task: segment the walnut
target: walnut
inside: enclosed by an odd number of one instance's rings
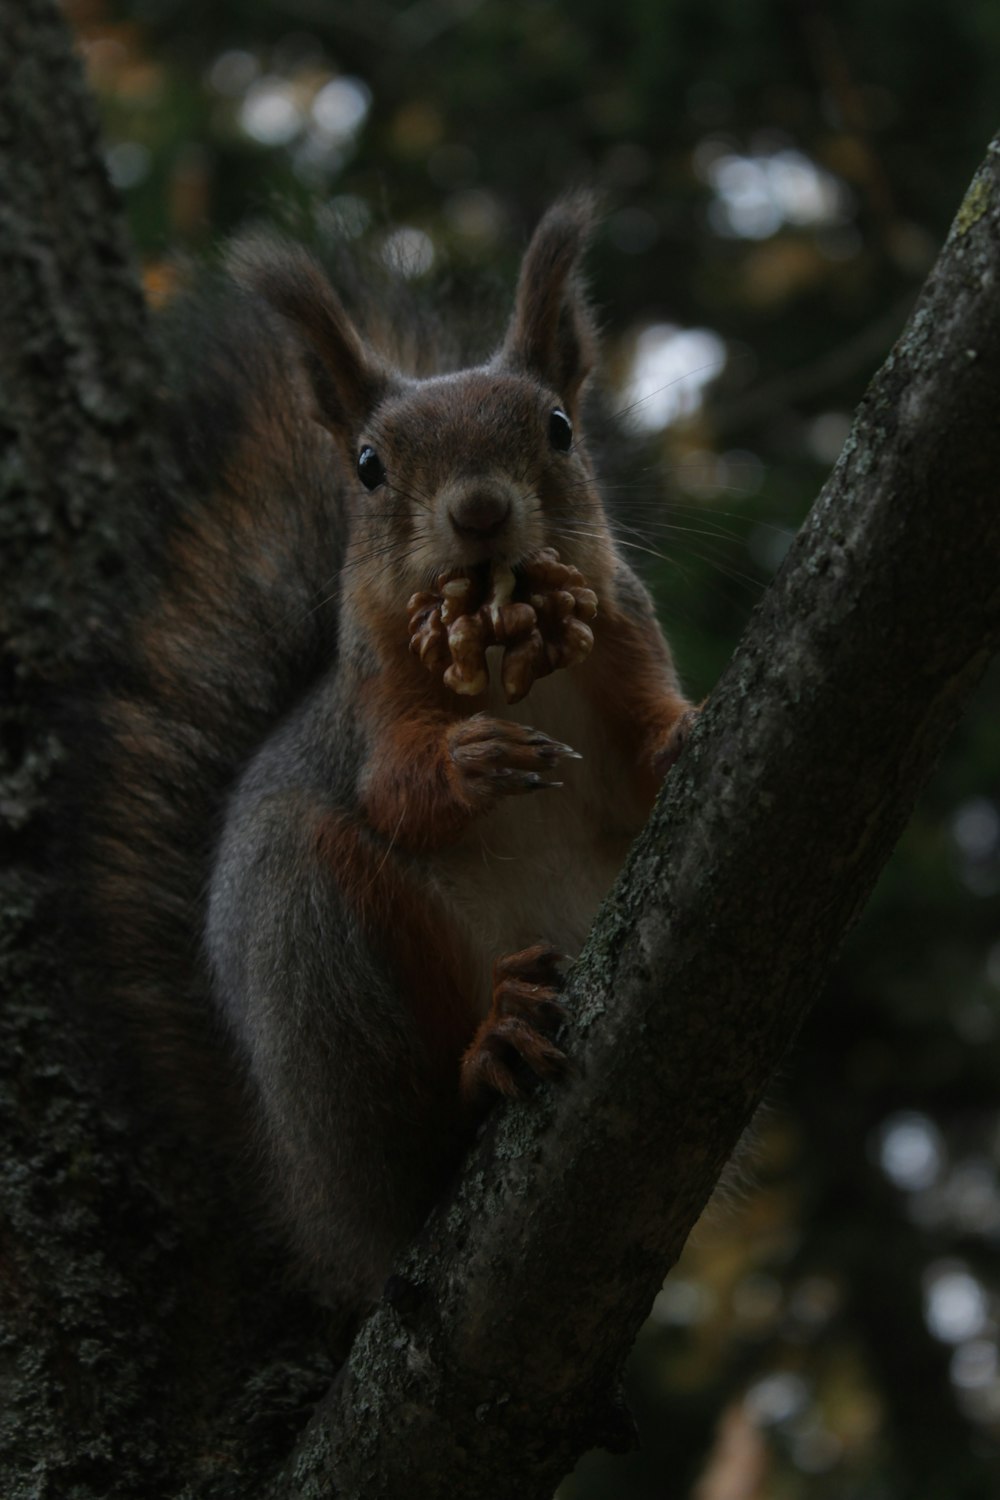
[[[448,628],[447,638],[453,662],[444,673],[444,683],[455,693],[464,696],[474,696],[487,691],[489,679],[485,650],[488,643],[487,624],[481,613],[460,615]]]
[[[507,646],[504,651],[501,666],[501,680],[506,700],[510,704],[518,702],[526,696],[535,680],[547,674],[550,669],[546,660],[546,646],[540,631],[533,627],[523,638]]]
[[[438,595],[430,592],[421,592],[413,595],[408,603],[410,642],[410,648],[430,670],[442,668],[450,661],[451,655],[446,631],[441,618],[441,602]]]
[[[597,598],[576,568],[561,562],[554,549],[543,549],[524,566],[521,584],[507,563],[494,563],[487,578],[453,572],[440,575],[433,590],[413,594],[408,605],[410,647],[430,671],[443,673],[443,682],[458,695],[474,696],[485,692],[490,679],[486,651],[492,645],[504,646],[499,672],[507,703],[520,701],[539,677],[582,661],[594,646],[589,623],[597,612]]]
[[[446,626],[450,626],[461,617],[473,613],[476,588],[474,580],[466,574],[448,578],[441,585],[441,621]]]
[[[445,684],[458,695],[473,696],[485,692],[488,685],[488,668],[485,654],[487,645],[492,643],[492,634],[480,610],[481,587],[471,575],[451,572],[440,575],[435,583],[435,590],[415,593],[408,602],[410,648],[432,672],[442,672]]]
[[[545,642],[547,671],[576,665],[588,656],[593,647],[593,635],[589,623],[597,614],[597,596],[587,585],[579,569],[561,562],[554,549],[544,549],[528,562],[526,570],[526,587]]]

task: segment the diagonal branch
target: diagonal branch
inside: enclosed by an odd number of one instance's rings
[[[355,1346],[349,1370],[314,1421],[282,1482],[282,1495],[546,1497],[584,1449],[614,1436],[613,1383],[636,1330],[796,1032],[824,973],[860,911],[951,728],[1000,639],[1000,310],[1000,139],[977,174],[908,327],[869,390],[843,454],[745,637],[600,917],[570,984],[572,1082],[504,1112],[478,1143],[452,1201],[438,1209]]]

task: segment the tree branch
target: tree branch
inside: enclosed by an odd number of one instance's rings
[[[909,324],[863,402],[846,449],[748,630],[597,923],[569,985],[574,1079],[503,1112],[477,1145],[452,1201],[440,1206],[357,1342],[348,1369],[306,1435],[280,1489],[299,1497],[547,1496],[584,1449],[615,1435],[613,1386],[629,1344],[799,1026],[821,979],[872,888],[952,725],[1000,639],[1000,428],[1000,314],[1000,141],[993,142]]]

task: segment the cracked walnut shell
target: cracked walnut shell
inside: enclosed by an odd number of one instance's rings
[[[494,563],[489,571],[488,584],[471,574],[441,574],[434,590],[415,593],[408,603],[410,647],[431,672],[443,671],[444,683],[459,696],[476,696],[486,691],[490,677],[486,651],[492,645],[504,646],[499,673],[507,703],[519,702],[539,677],[584,660],[594,645],[590,623],[597,613],[597,597],[576,568],[561,561],[553,548],[545,548],[523,565],[523,591],[528,598],[513,598],[519,582],[507,563]]]

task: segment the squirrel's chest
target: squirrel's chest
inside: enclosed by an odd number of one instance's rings
[[[489,1003],[491,966],[495,959],[544,939],[572,959],[579,953],[600,903],[610,887],[645,816],[635,786],[635,774],[623,747],[615,741],[572,672],[559,672],[535,684],[528,698],[511,708],[498,695],[486,711],[496,716],[528,724],[578,751],[582,759],[561,761],[552,778],[564,784],[551,790],[511,796],[473,826],[460,843],[435,857],[432,878],[477,971],[477,1003],[484,1013]]]

